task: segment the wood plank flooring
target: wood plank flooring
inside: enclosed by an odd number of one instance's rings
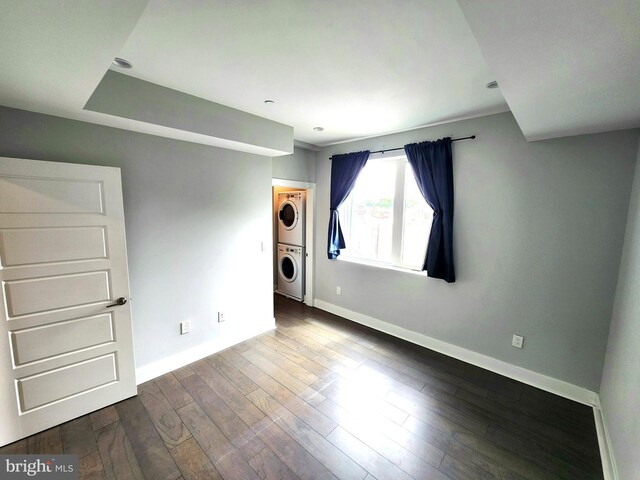
[[[275,296],[277,329],[139,386],[137,396],[2,448],[0,453],[69,453],[79,455],[79,478],[118,480],[269,479],[440,480],[471,479],[603,479],[592,409],[380,333],[319,310]]]

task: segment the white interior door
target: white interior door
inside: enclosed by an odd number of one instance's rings
[[[0,364],[0,446],[135,395],[136,389],[130,309],[128,304],[112,306],[121,297],[128,300],[129,292],[120,170],[116,168],[5,158],[0,158]]]

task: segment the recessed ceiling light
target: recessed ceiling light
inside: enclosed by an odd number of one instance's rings
[[[128,61],[124,59],[117,57],[112,61],[112,64],[121,68],[125,68],[128,69],[132,68],[132,64]]]
[[[263,103],[268,104],[274,104],[275,102],[275,101],[268,99],[263,101],[265,102]]]
[[[320,132],[324,130],[324,128],[319,126],[315,127],[313,127],[313,130],[316,131]]]
[[[499,87],[498,82],[494,80],[488,83],[487,82],[486,88],[490,89],[494,89]]]

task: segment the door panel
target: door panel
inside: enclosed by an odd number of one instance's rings
[[[0,446],[98,409],[136,394],[130,305],[111,307],[116,298],[129,296],[120,171],[115,168],[0,158],[0,350]]]
[[[73,307],[86,304],[108,301],[110,297],[108,272],[102,271],[33,279],[5,282],[4,286],[8,321],[13,317],[40,312]]]
[[[14,331],[11,334],[11,341],[14,365],[19,366],[35,361],[114,341],[113,323],[112,314],[107,313],[100,315]]]
[[[101,181],[56,179],[47,178],[19,177],[4,174],[0,179],[0,189],[6,193],[0,200],[0,213],[103,213],[104,204],[102,194]]]
[[[116,381],[117,377],[115,355],[112,353],[101,357],[91,359],[80,363],[69,365],[50,371],[20,379],[16,383],[21,413],[27,412],[32,409],[63,399],[68,396],[80,394],[85,391]]]
[[[58,355],[49,356],[39,360],[35,360],[24,364],[16,364],[14,367],[15,378],[21,379],[42,373],[42,372],[64,367],[64,366],[77,363],[114,352],[114,342],[107,342],[86,348],[76,349],[69,352]]]
[[[8,229],[0,230],[0,265],[6,267],[28,265],[41,263],[62,262],[102,258],[106,258],[105,232],[103,227],[94,226],[94,227],[43,228],[31,229]]]

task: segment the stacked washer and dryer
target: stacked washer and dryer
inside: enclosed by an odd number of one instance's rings
[[[306,217],[305,212],[306,204],[305,191],[290,191],[278,193],[278,209],[277,213],[278,231],[277,249],[278,279],[276,292],[287,297],[300,301],[304,299],[305,287],[304,281],[305,275],[305,229]]]

